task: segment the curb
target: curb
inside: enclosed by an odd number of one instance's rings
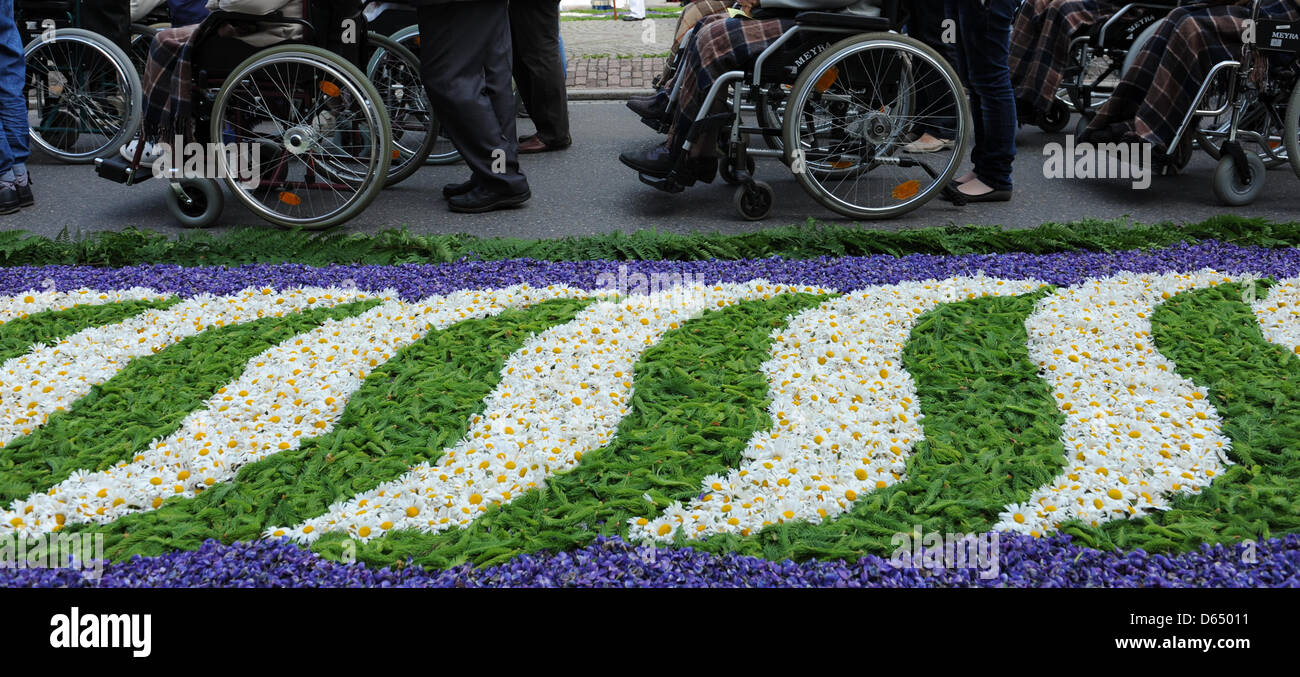
[[[654,93],[654,89],[646,88],[568,88],[567,97],[569,101],[618,100],[625,100],[633,97],[648,96]]]

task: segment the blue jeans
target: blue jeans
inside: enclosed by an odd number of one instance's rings
[[[937,138],[946,139],[956,139],[956,122],[954,101],[947,99],[948,88],[942,86],[937,73],[927,68],[915,76],[923,83],[918,87],[916,109],[927,114],[914,125],[914,130],[918,135],[928,133]],[[956,53],[953,46],[942,41],[943,23],[945,19],[945,0],[915,0],[911,5],[911,10],[906,29],[907,34],[933,49],[952,64],[957,64]]]
[[[14,16],[14,0],[0,0],[0,173],[7,172],[17,163],[25,163],[29,156],[27,107],[23,95],[25,76],[25,62],[22,41]]]
[[[994,190],[1010,190],[1012,186],[1012,163],[1016,154],[1015,137],[1017,129],[1016,107],[1008,62],[1012,20],[1017,4],[1016,0],[945,0],[947,16],[955,20],[957,28],[957,69],[970,92],[970,100],[975,141],[971,156],[976,176]]]

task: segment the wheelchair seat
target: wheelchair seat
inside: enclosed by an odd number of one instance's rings
[[[831,12],[810,11],[797,14],[795,18],[797,24],[812,27],[839,28],[853,29],[860,32],[870,32],[889,31],[893,26],[893,21],[886,17],[870,17]]]

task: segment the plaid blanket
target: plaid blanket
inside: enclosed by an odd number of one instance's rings
[[[680,43],[685,34],[705,17],[716,14],[723,13],[732,4],[723,0],[698,0],[686,6],[679,18],[675,29],[669,57],[660,78],[660,89],[670,89],[672,85],[671,78],[673,71],[673,67],[679,57]]]
[[[252,31],[251,27],[235,27],[205,19],[199,24],[161,30],[153,37],[142,83],[145,97],[142,130],[145,140],[168,139],[178,134],[188,140],[192,139],[191,97],[193,90],[192,67],[194,53],[201,41],[214,34],[233,36],[241,34],[241,28]]]
[[[1250,18],[1250,1],[1227,5],[1190,5],[1178,8],[1168,15],[1142,50],[1109,99],[1089,126],[1089,133],[1110,132],[1106,136],[1121,135],[1127,140],[1150,142],[1157,152],[1166,153],[1185,116],[1194,103],[1193,99],[1211,68],[1220,61],[1241,58],[1243,22]],[[1300,20],[1300,4],[1295,0],[1267,0],[1260,7],[1260,19]]]
[[[794,25],[794,19],[731,19],[724,13],[706,16],[697,25],[697,29],[686,49],[677,77],[682,79],[673,123],[669,131],[669,145],[674,148],[683,142],[709,90],[718,76],[728,71],[741,69],[747,64],[757,59],[758,55]]]
[[[1117,12],[1122,3],[1109,0],[1028,0],[1023,6],[1013,26],[1009,62],[1012,75],[1012,82],[1018,106],[1027,106],[1037,111],[1047,111],[1063,78],[1063,69],[1068,65],[1070,41],[1077,33],[1109,18]],[[1021,110],[1022,116],[1028,111]]]

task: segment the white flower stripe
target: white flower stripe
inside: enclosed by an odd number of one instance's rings
[[[743,454],[741,467],[703,480],[703,497],[686,507],[674,502],[657,520],[635,519],[629,522],[629,538],[669,541],[679,529],[693,539],[728,532],[747,536],[767,525],[789,521],[820,522],[846,512],[859,497],[904,479],[906,462],[916,442],[923,439],[920,408],[913,378],[902,368],[902,350],[919,316],[939,305],[988,296],[1012,296],[1033,292],[1043,284],[1035,281],[1007,281],[980,276],[869,287],[796,314],[785,328],[774,331],[770,358],[763,366],[772,400],[769,410],[775,429],[755,432]]]
[[[273,527],[264,532],[268,537],[286,536],[308,543],[326,532],[343,531],[364,541],[394,529],[413,529],[433,533],[465,526],[492,505],[504,504],[527,491],[542,486],[550,475],[572,468],[587,454],[608,445],[625,415],[634,382],[633,368],[642,353],[661,340],[666,332],[707,311],[747,300],[794,292],[825,293],[821,288],[795,288],[756,280],[745,284],[700,285],[594,304],[569,322],[532,337],[505,361],[500,382],[486,400],[484,412],[471,418],[466,436],[433,463],[422,463],[397,479],[330,507],[325,514],[293,527]]]
[[[1043,536],[1071,518],[1094,526],[1113,519],[1138,517],[1167,507],[1171,495],[1197,493],[1225,470],[1230,442],[1221,432],[1220,417],[1206,397],[1207,391],[1175,373],[1174,364],[1153,347],[1150,318],[1156,306],[1180,292],[1233,282],[1238,279],[1207,270],[1189,274],[1127,274],[1079,283],[1042,300],[1026,321],[1030,356],[1052,388],[1058,407],[1066,416],[1061,438],[1065,451],[1065,469],[1051,483],[1034,491],[1026,503],[1006,506],[995,528]]]
[[[173,296],[143,287],[133,287],[125,290],[99,291],[83,288],[71,291],[40,291],[32,290],[11,296],[0,296],[0,325],[16,319],[43,312],[65,310],[81,306],[102,305],[128,301],[155,300],[164,300]]]
[[[232,479],[241,466],[299,446],[302,440],[328,433],[368,374],[394,356],[396,352],[426,335],[454,324],[553,299],[586,297],[589,293],[561,286],[536,289],[525,285],[490,291],[462,291],[413,303],[392,299],[355,317],[327,321],[311,331],[292,338],[251,359],[241,376],[208,399],[205,407],[187,416],[176,432],[151,444],[132,459],[101,473],[78,472],[49,491],[16,502],[0,516],[0,523],[28,535],[58,530],[65,523],[110,522],[126,514],[156,509],[170,496],[192,497],[214,484]]]
[[[149,310],[115,324],[85,329],[52,345],[37,345],[27,354],[7,360],[0,368],[0,447],[44,425],[52,414],[66,409],[97,385],[106,382],[135,358],[150,355],[210,328],[238,324],[264,317],[277,317],[311,308],[322,308],[372,298],[370,293],[334,288],[301,288],[278,293],[268,289],[248,289],[229,296],[196,296],[168,308]]]
[[[1300,278],[1286,278],[1278,281],[1269,288],[1267,297],[1251,302],[1251,308],[1267,341],[1282,346],[1296,353],[1300,353]]]

